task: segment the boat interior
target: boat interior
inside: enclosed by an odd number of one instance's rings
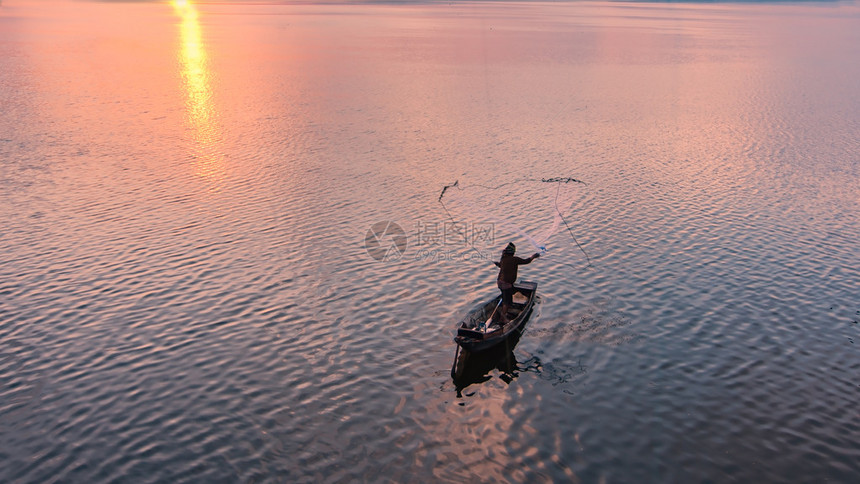
[[[461,327],[471,329],[478,329],[485,323],[490,322],[486,327],[486,332],[491,332],[499,329],[499,323],[501,320],[501,296],[497,296],[474,310],[465,318]],[[534,289],[516,287],[516,291],[512,298],[513,304],[508,308],[507,315],[508,321],[512,321],[518,317],[526,307]]]

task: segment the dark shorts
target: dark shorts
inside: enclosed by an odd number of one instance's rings
[[[510,288],[504,288],[500,287],[502,298],[502,303],[510,307],[513,302],[512,298],[516,290],[512,285]]]

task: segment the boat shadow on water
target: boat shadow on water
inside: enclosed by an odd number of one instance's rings
[[[458,397],[462,396],[461,391],[471,385],[483,383],[493,378],[492,371],[497,370],[501,373],[498,377],[507,383],[511,383],[518,376],[520,371],[519,364],[513,350],[519,341],[522,332],[517,332],[500,344],[488,350],[472,353],[457,346],[454,362],[450,372]]]

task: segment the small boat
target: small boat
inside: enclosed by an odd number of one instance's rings
[[[513,297],[513,303],[509,309],[507,315],[508,323],[501,328],[499,322],[501,318],[501,295],[477,307],[468,313],[464,319],[459,323],[454,341],[464,350],[472,353],[481,351],[491,348],[504,341],[513,334],[520,334],[533,308],[536,293],[537,283],[529,281],[514,283],[515,291]]]
[[[462,350],[461,346],[456,346],[455,360],[451,370],[451,376],[459,398],[462,390],[471,385],[484,383],[492,378],[490,374],[496,369],[500,372],[499,377],[508,384],[517,377],[520,370],[514,350],[528,321],[526,321],[518,332],[513,332],[502,344],[498,344],[483,351],[472,353]]]

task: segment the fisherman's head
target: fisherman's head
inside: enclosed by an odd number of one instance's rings
[[[515,245],[511,242],[503,249],[503,254],[508,255],[512,255],[515,253],[516,249]]]

